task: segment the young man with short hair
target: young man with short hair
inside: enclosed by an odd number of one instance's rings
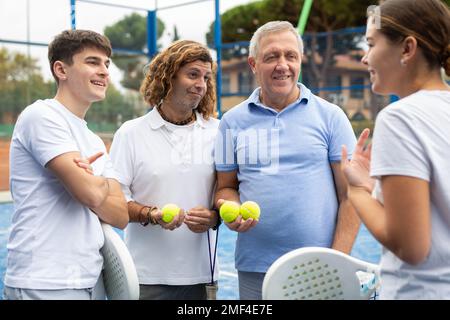
[[[10,155],[10,186],[15,208],[7,247],[8,251],[4,295],[4,299],[97,299],[95,287],[101,287],[101,273],[103,261],[100,251],[104,241],[100,220],[119,228],[124,228],[128,222],[126,202],[102,140],[88,129],[84,116],[93,102],[103,100],[108,86],[111,49],[109,40],[100,34],[85,30],[70,30],[57,35],[49,46],[48,56],[52,73],[58,85],[56,96],[52,99],[38,100],[24,109],[17,121],[12,137]]]

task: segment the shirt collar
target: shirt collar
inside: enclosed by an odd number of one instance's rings
[[[301,83],[297,83],[297,85],[300,90],[300,95],[298,99],[291,104],[291,105],[296,104],[294,105],[298,105],[302,103],[307,104],[310,98],[312,93],[311,92],[306,86]],[[248,105],[251,105],[257,107],[270,108],[270,106],[265,106],[260,100],[260,95],[261,87],[257,87],[259,88],[255,89],[248,99]]]
[[[165,121],[164,120],[156,109],[156,107],[153,107],[151,111],[149,112],[148,117],[150,125],[152,129],[156,130],[163,126],[167,125],[167,122]],[[205,128],[207,127],[207,123],[203,117],[199,112],[195,111],[196,115],[196,119],[195,124],[198,124],[200,127]]]

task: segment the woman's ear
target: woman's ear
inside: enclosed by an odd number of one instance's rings
[[[402,65],[407,65],[411,60],[417,53],[418,45],[417,40],[415,37],[409,36],[403,40],[402,44],[403,48],[401,61]]]

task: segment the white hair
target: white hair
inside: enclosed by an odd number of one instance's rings
[[[280,32],[285,31],[289,31],[293,33],[296,37],[298,41],[299,50],[302,55],[303,53],[303,42],[301,37],[291,23],[287,21],[270,21],[258,28],[253,35],[250,42],[249,49],[249,56],[256,58],[258,51],[260,42],[263,37],[270,33]]]

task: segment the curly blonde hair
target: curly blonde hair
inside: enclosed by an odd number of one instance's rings
[[[212,59],[208,49],[203,45],[197,42],[188,40],[180,40],[173,43],[166,49],[154,57],[149,66],[140,89],[145,101],[151,105],[156,106],[170,94],[172,90],[172,80],[175,76],[181,67],[187,64],[198,60],[211,63],[212,71],[213,75],[207,83],[207,90],[205,95],[198,105],[196,109],[206,119],[213,115],[216,101],[216,89],[215,82],[216,66]]]

